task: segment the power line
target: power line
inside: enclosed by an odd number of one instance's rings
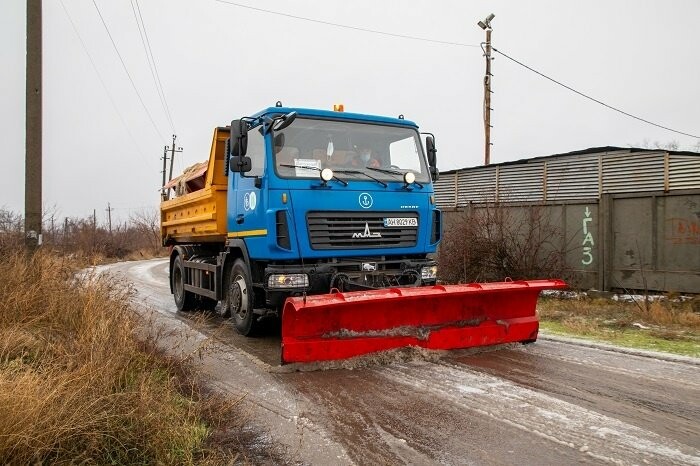
[[[142,43],[153,79],[164,111],[172,129],[173,133],[177,133],[174,123],[167,101],[162,83],[159,76],[156,63],[149,40],[145,23],[142,16],[138,0],[131,0],[131,5],[137,25]],[[133,6],[135,1],[136,7]]]
[[[492,47],[493,50],[512,61],[544,78],[557,84],[581,96],[619,113],[659,128],[679,134],[695,138],[700,138],[700,136],[684,132],[667,127],[653,122],[629,113],[605,103],[571,87],[556,80],[540,72],[497,49]]]
[[[165,139],[159,130],[153,119],[140,94],[130,74],[111,34],[107,25],[95,0],[91,0],[96,9],[103,25],[118,56],[123,67],[123,68],[127,75],[133,88],[153,127],[161,139]]]
[[[216,0],[217,2],[229,5],[261,12],[319,24],[359,31],[407,39],[447,45],[466,47],[481,47],[477,45],[456,42],[436,40],[422,37],[400,34],[391,33],[367,28],[336,23],[265,9],[242,4],[226,0]],[[531,71],[579,95],[617,112],[656,127],[679,134],[696,138],[700,138],[699,136],[673,129],[653,122],[629,113],[598,100],[558,81],[542,73],[507,55],[501,51],[492,47],[493,51],[498,53]]]
[[[62,0],[60,0],[61,6],[66,14],[71,25],[98,78],[114,109],[130,138],[140,156],[150,164],[150,160],[145,157],[133,134],[129,128],[123,116],[119,110],[114,99],[111,94],[96,65],[92,56],[89,51],[70,14]]]
[[[360,27],[336,23],[305,17],[264,9],[225,0],[216,0],[217,2],[265,13],[286,17],[309,22],[353,30],[400,38],[420,41],[448,45],[466,47],[479,47],[479,45],[470,44],[448,41],[437,40],[421,37],[402,34],[391,33],[383,31]]]

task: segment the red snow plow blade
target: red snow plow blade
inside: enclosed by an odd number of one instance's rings
[[[536,305],[539,292],[546,289],[559,289],[568,286],[561,280],[533,280],[525,281],[388,289],[307,296],[305,303],[302,297],[288,298],[284,305],[282,321],[282,363],[307,362],[343,359],[379,351],[410,346],[441,350],[493,345],[514,342],[536,341],[539,327]]]

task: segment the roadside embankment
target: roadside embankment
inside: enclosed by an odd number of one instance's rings
[[[191,464],[229,462],[236,451],[222,451],[211,446],[211,438],[236,420],[234,403],[215,401],[201,389],[185,363],[167,356],[158,350],[154,336],[144,332],[137,314],[129,308],[130,288],[106,276],[76,275],[76,267],[60,257],[40,253],[29,259],[18,255],[0,260],[0,420],[0,464],[84,463],[113,464]]]
[[[700,298],[683,298],[679,296],[628,296],[594,297],[582,293],[566,297],[542,297],[538,304],[541,322],[541,328],[550,334],[578,337],[604,342],[619,346],[664,352],[687,356],[700,357]]]

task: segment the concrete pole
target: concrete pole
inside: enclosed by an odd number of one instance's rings
[[[27,0],[26,51],[26,78],[25,163],[25,247],[29,252],[33,252],[41,245],[42,231],[42,0]]]
[[[167,155],[167,151],[168,147],[164,145],[163,159],[162,182],[162,186],[165,186],[166,182],[167,162],[168,158]],[[162,188],[161,193],[161,200],[167,200],[167,197],[165,188]]]
[[[486,61],[486,69],[484,79],[484,127],[485,133],[484,160],[484,165],[490,165],[491,143],[491,126],[490,122],[491,104],[491,51],[491,35],[492,31],[490,27],[486,29],[485,57]]]
[[[176,135],[173,135],[172,138],[171,154],[170,167],[170,171],[168,180],[172,180],[173,173],[174,157],[175,153],[177,152],[175,146],[176,139]]]

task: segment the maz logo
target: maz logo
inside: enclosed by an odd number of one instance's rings
[[[382,238],[381,233],[377,232],[373,233],[371,232],[367,222],[366,223],[364,231],[365,232],[359,233],[354,233],[352,234],[352,238]]]

